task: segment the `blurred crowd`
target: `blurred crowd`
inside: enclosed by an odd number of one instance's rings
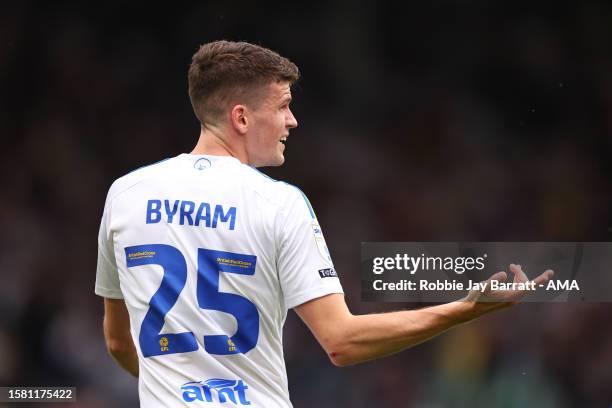
[[[139,166],[190,151],[200,131],[187,97],[186,69],[199,44],[216,39],[249,40],[277,50],[299,65],[303,77],[294,90],[293,110],[300,124],[288,138],[285,166],[263,171],[302,188],[316,210],[353,313],[368,313],[423,305],[365,303],[360,300],[360,241],[609,241],[612,233],[612,4],[605,1],[559,2],[502,2],[437,0],[423,4],[337,0],[326,4],[281,4],[270,10],[253,2],[218,4],[193,2],[178,6],[97,5],[93,7],[22,2],[8,6],[0,15],[0,169],[5,176],[0,195],[0,385],[77,385],[79,407],[136,407],[138,383],[117,367],[106,353],[102,333],[102,300],[94,295],[97,233],[106,193],[113,180]],[[302,323],[290,311],[285,330],[285,347],[292,399],[296,407],[608,407],[612,402],[612,329],[609,304],[552,304],[524,304],[448,332],[436,339],[395,356],[349,368],[335,369]]]

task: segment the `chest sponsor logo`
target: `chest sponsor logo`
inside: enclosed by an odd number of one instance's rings
[[[223,404],[231,402],[228,406],[235,405],[251,405],[251,403],[247,398],[247,390],[249,387],[241,380],[236,380],[217,378],[207,380],[188,382],[181,386],[182,396],[183,400],[189,403],[197,401]]]

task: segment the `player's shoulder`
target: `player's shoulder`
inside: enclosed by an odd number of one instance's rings
[[[242,176],[247,185],[249,186],[258,193],[273,201],[277,201],[282,202],[296,194],[299,189],[283,181],[277,180],[267,175],[256,168],[243,164],[241,167]]]
[[[142,182],[165,172],[172,164],[172,158],[166,158],[150,164],[145,165],[135,169],[124,175],[116,179],[112,184],[108,192],[107,201],[109,201],[126,191]]]
[[[274,179],[253,167],[243,165],[243,169],[248,185],[258,193],[281,208],[286,209],[293,207],[297,207],[307,213],[313,218],[315,218],[314,211],[305,193],[299,187],[288,182]]]

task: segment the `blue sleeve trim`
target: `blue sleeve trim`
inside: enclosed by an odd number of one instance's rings
[[[288,183],[284,183],[293,187],[299,191],[305,202],[306,203],[310,213],[312,219],[316,219],[316,217],[314,211],[310,202],[307,197],[302,191],[302,190],[295,186]]]
[[[256,168],[245,164],[248,168],[254,171],[258,174],[272,181],[277,182],[279,181],[277,180],[276,180],[271,177],[260,171]]]

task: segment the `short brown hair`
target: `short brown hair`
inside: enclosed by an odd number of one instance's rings
[[[207,123],[213,123],[221,117],[229,104],[237,102],[248,103],[256,103],[254,96],[256,90],[274,81],[286,81],[292,84],[299,79],[299,70],[295,64],[273,51],[263,47],[245,42],[234,42],[222,40],[203,44],[193,56],[188,73],[188,92],[196,116],[202,124]]]

